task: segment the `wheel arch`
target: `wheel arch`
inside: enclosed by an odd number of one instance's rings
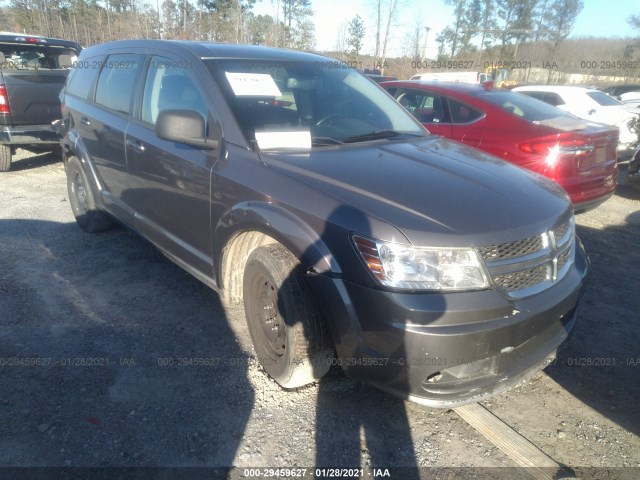
[[[218,287],[222,290],[225,300],[231,305],[241,305],[243,300],[242,289],[242,279],[247,259],[254,249],[273,243],[280,243],[288,249],[306,266],[316,272],[325,272],[340,273],[340,269],[334,257],[320,235],[306,222],[289,211],[277,205],[254,201],[237,204],[224,215],[215,227],[213,235],[215,275]]]
[[[93,164],[91,161],[91,156],[82,139],[75,130],[69,130],[64,136],[60,143],[62,148],[62,156],[65,169],[67,168],[68,161],[72,157],[77,157],[81,165],[84,170],[90,185],[95,200],[102,208],[102,199],[101,194],[102,186]]]

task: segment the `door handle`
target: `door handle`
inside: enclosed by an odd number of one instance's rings
[[[145,147],[144,146],[141,142],[137,140],[127,139],[126,143],[128,147],[130,147],[134,150],[139,153],[143,153],[145,151]]]
[[[91,125],[91,121],[86,117],[84,117],[84,116],[80,118],[80,122],[82,125],[89,126]]]

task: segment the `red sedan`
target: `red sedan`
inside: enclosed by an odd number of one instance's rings
[[[431,132],[492,154],[515,164],[542,174],[554,180],[568,192],[576,211],[584,211],[595,207],[610,197],[615,190],[617,181],[616,149],[619,133],[617,128],[583,120],[538,100],[507,90],[489,88],[485,86],[457,83],[413,81],[393,81],[380,84],[392,95]]]

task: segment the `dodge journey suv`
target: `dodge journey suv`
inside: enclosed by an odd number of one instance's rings
[[[347,375],[430,406],[449,407],[474,402],[513,386],[546,366],[576,324],[576,310],[588,262],[575,230],[571,204],[562,189],[548,180],[476,150],[433,136],[369,78],[334,60],[311,54],[250,46],[141,40],[109,43],[83,49],[61,95],[65,133],[62,141],[71,207],[79,225],[88,232],[104,231],[116,220],[144,236],[174,262],[217,291],[231,304],[242,305],[257,357],[266,372],[285,388],[295,388],[318,380],[333,365],[340,365]]]

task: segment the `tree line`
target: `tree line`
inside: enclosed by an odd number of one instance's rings
[[[581,48],[579,40],[568,39],[583,7],[583,0],[443,0],[454,9],[451,22],[439,32],[432,32],[421,15],[417,15],[412,24],[398,28],[402,20],[399,16],[407,13],[405,0],[368,0],[368,9],[340,26],[331,55],[342,60],[350,60],[363,67],[378,68],[386,73],[404,78],[424,69],[415,64],[425,65],[428,41],[437,45],[437,55],[433,59],[441,61],[465,59],[474,61],[474,70],[482,70],[485,63],[495,61],[526,60],[541,64],[549,61],[571,66],[571,72],[594,74],[623,74],[630,77],[638,77],[640,72],[635,61],[622,73],[618,67],[605,68],[599,63],[593,69],[593,60],[605,59],[640,60],[640,43],[637,39],[593,41],[588,48]],[[9,0],[8,6],[0,7],[0,31],[15,31],[74,40],[85,46],[117,39],[140,38],[180,39],[250,44],[310,50],[315,48],[315,30],[310,0],[272,0],[275,15],[259,15],[253,12],[257,0]],[[640,15],[630,15],[628,23],[640,33]],[[365,35],[374,39],[373,48],[364,54]],[[404,33],[404,38],[399,37],[399,31]]]
[[[449,69],[437,65],[465,65],[465,70],[491,70],[491,66],[503,65],[508,68],[548,70],[547,81],[562,81],[564,73],[582,74],[597,81],[599,76],[640,78],[640,39],[598,39],[592,38],[568,39],[584,6],[583,0],[443,0],[454,9],[450,24],[430,37],[431,29],[419,15],[405,30],[402,52],[390,61],[384,73],[406,79],[419,71],[424,73],[428,68]],[[356,60],[367,66],[384,64],[387,56],[387,40],[390,29],[397,23],[396,14],[403,7],[402,0],[370,0],[374,7],[367,24],[359,15],[344,23],[336,39],[334,55],[343,60]],[[363,55],[361,51],[366,29],[373,28],[376,41],[374,55]],[[427,61],[427,44],[428,40],[437,44],[437,54]],[[627,22],[640,33],[640,15],[630,15]]]
[[[452,58],[485,51],[498,45],[501,57],[507,59],[516,57],[519,45],[530,42],[548,42],[551,51],[555,51],[571,32],[576,20],[584,5],[582,0],[444,0],[449,5],[454,6],[454,21],[436,36],[439,57]]]
[[[309,50],[315,47],[315,33],[310,0],[280,0],[276,16],[254,14],[253,9],[257,0],[32,0],[10,0],[9,5],[3,8],[0,17],[0,31],[22,32],[72,40],[86,46],[113,40],[141,38],[178,39],[253,44]]]
[[[547,42],[554,51],[568,37],[583,6],[582,0],[444,0],[445,4],[453,7],[453,17],[451,23],[435,35],[435,41],[438,47],[437,60],[443,60],[467,57],[490,50],[495,55],[497,45],[501,58],[506,59],[515,58],[519,45],[531,42]],[[372,21],[376,39],[374,58],[385,58],[389,33],[399,9],[398,5],[400,0],[375,0],[375,17]],[[365,32],[365,26],[360,16],[356,16],[343,28],[336,43],[336,50],[349,55],[358,55]],[[415,60],[425,60],[428,35],[431,29],[422,19],[418,19],[410,29],[405,42],[407,55]]]

